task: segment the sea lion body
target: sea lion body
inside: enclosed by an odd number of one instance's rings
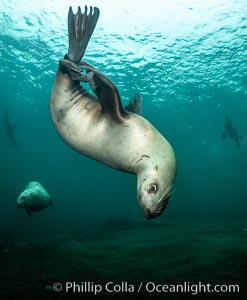
[[[16,126],[11,122],[9,116],[8,109],[9,108],[5,107],[3,116],[4,122],[4,126],[9,139],[14,148],[17,148],[16,131]]]
[[[241,140],[245,137],[238,135],[238,134],[236,130],[233,125],[231,117],[227,114],[225,114],[225,123],[224,132],[222,136],[222,140],[223,140],[228,136],[233,139],[236,143],[237,147],[241,146],[240,145],[240,140]]]
[[[176,159],[172,148],[166,139],[145,119],[139,115],[123,109],[117,88],[106,76],[96,69],[84,62],[80,62],[97,20],[100,11],[90,8],[90,13],[81,14],[80,8],[75,16],[70,8],[69,15],[69,51],[65,58],[59,62],[59,66],[51,92],[50,103],[50,114],[56,129],[65,142],[77,151],[85,155],[114,168],[137,175],[137,185],[138,199],[146,217],[153,218],[161,214],[166,207],[175,178],[176,172]],[[89,93],[80,85],[80,81],[89,83],[97,98]],[[86,41],[79,43],[79,36],[87,37]],[[86,75],[81,74],[82,70],[86,71]]]
[[[29,216],[31,216],[32,211],[39,211],[44,209],[49,205],[53,206],[52,202],[51,197],[44,187],[38,182],[32,181],[26,185],[26,186],[24,190],[19,196],[16,203],[18,209],[20,208],[24,208]]]
[[[141,160],[143,155],[146,159],[155,155],[157,160],[157,165],[159,162],[159,156],[164,156],[167,152],[171,155],[170,160],[174,160],[174,154],[169,143],[146,119],[134,113],[128,112],[128,116],[122,124],[117,123],[106,115],[105,115],[97,98],[90,94],[81,87],[74,83],[68,75],[61,74],[59,70],[51,94],[50,109],[51,115],[57,130],[63,139],[73,148],[79,152],[114,168],[135,174],[136,162]],[[66,88],[66,92],[62,92],[61,85]]]

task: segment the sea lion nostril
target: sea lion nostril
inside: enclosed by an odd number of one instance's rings
[[[151,208],[145,208],[143,209],[145,217],[148,219],[152,219],[156,217],[157,216],[155,211]]]
[[[152,219],[156,217],[156,214],[150,213],[151,212],[146,212],[145,215],[146,219]]]

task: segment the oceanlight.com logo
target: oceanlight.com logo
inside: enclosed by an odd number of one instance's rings
[[[148,282],[147,284],[146,282],[146,291],[150,293],[156,292],[161,293],[189,293],[193,295],[195,295],[199,293],[239,293],[240,289],[239,285],[235,285],[231,284],[230,285],[218,284],[213,285],[208,283],[203,285],[200,281],[196,284],[192,284],[189,282],[185,282],[182,284],[156,284],[152,282]]]
[[[196,295],[199,293],[239,293],[240,289],[239,285],[235,284],[212,284],[208,283],[204,284],[200,282],[193,284],[189,282],[185,282],[182,284],[169,284],[149,282],[145,283],[141,282],[138,284],[132,284],[128,282],[119,282],[121,283],[107,282],[106,284],[102,284],[93,282],[83,282],[79,283],[73,282],[68,281],[63,284],[59,282],[53,283],[53,289],[55,292],[76,293],[82,293],[86,294],[90,293],[96,295],[102,293],[138,293],[142,292],[150,294],[157,293],[188,293],[192,295]]]

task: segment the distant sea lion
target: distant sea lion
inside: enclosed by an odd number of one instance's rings
[[[240,139],[241,141],[244,137],[243,136],[239,136],[237,132],[232,123],[232,121],[231,117],[227,114],[225,114],[225,125],[224,132],[222,136],[222,140],[223,140],[228,136],[232,138],[236,143],[237,147],[241,146],[240,145]]]
[[[51,198],[49,194],[45,189],[39,182],[31,181],[26,185],[25,189],[20,195],[18,198],[16,203],[17,209],[22,208],[24,208],[29,216],[31,216],[32,211],[39,211],[44,209],[49,205],[53,205]]]
[[[14,148],[17,148],[16,135],[16,128],[12,123],[9,118],[8,109],[6,106],[4,109],[3,117],[5,130]]]
[[[175,179],[176,171],[176,161],[173,149],[166,139],[145,119],[138,114],[128,111],[123,108],[117,88],[112,81],[99,71],[85,62],[80,62],[96,25],[99,15],[99,9],[90,7],[89,13],[86,6],[83,15],[79,6],[77,14],[73,14],[70,6],[68,17],[69,47],[64,59],[59,61],[59,65],[50,96],[50,114],[56,129],[65,142],[74,149],[83,154],[114,168],[137,175],[137,187],[138,199],[146,218],[153,218],[160,215],[167,205]],[[139,94],[126,108],[135,112],[141,111]],[[89,93],[80,85],[80,81],[89,83],[96,97]],[[85,74],[80,73],[84,70]]]

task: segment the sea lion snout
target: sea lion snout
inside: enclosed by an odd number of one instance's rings
[[[17,208],[24,208],[25,206],[25,202],[26,196],[21,194],[17,200],[16,204]]]
[[[144,213],[144,216],[148,219],[152,219],[161,215],[165,209],[169,201],[170,196],[163,198],[159,203],[156,204],[151,207],[146,207],[143,205],[141,205],[142,209]]]
[[[146,219],[152,219],[160,215],[161,213],[158,215],[156,215],[156,214],[153,210],[149,209],[143,209],[144,215]]]
[[[24,208],[25,206],[25,202],[23,201],[24,202],[20,202],[16,203],[16,207],[19,208]]]
[[[161,215],[164,209],[160,210],[158,210],[151,208],[144,208],[143,210],[145,218],[148,219],[152,219]]]
[[[145,170],[139,174],[138,179],[138,191],[137,189],[138,196],[138,200],[144,214],[145,218],[152,219],[161,215],[164,211],[169,201],[170,197],[172,193],[173,183],[173,177],[165,180],[160,180],[163,176],[156,171],[157,170],[152,168],[149,170]]]

